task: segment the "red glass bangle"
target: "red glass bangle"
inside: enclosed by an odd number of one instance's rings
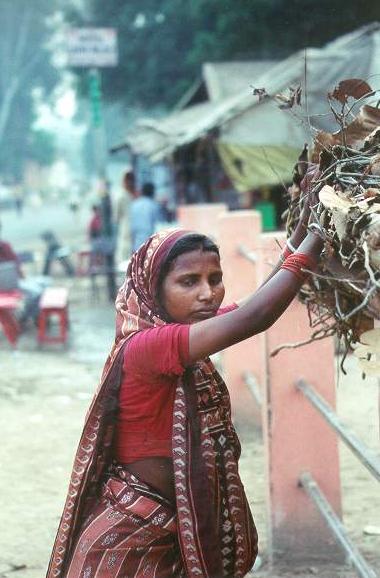
[[[309,273],[304,270],[313,271],[317,267],[317,263],[313,258],[308,255],[301,253],[296,253],[287,257],[286,261],[285,261],[281,267],[281,269],[287,270],[291,272],[295,275],[303,282]]]
[[[285,262],[286,259],[293,254],[290,249],[289,249],[287,245],[286,245],[283,250],[281,254],[280,255],[280,260],[283,262]]]

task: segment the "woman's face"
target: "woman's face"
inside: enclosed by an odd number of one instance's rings
[[[214,316],[222,303],[225,291],[222,279],[222,272],[218,255],[214,252],[199,249],[182,254],[176,258],[162,284],[161,299],[162,305],[171,321],[188,324],[203,320]]]

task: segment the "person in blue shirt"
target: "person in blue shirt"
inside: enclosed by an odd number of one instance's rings
[[[130,207],[130,222],[131,244],[132,252],[136,251],[155,231],[157,223],[161,220],[160,215],[160,206],[154,199],[155,187],[150,181],[143,184],[141,191],[141,195],[132,201]]]

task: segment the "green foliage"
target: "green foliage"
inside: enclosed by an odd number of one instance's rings
[[[53,133],[43,130],[35,130],[30,133],[28,141],[28,150],[27,155],[28,159],[33,160],[42,166],[48,166],[52,165],[55,159],[55,138]]]
[[[58,71],[51,65],[49,52],[46,45],[53,32],[49,27],[48,17],[53,15],[62,2],[57,0],[0,0],[0,7],[2,30],[0,43],[0,172],[18,178],[22,175],[24,161],[28,154],[29,143],[28,139],[34,121],[33,98],[33,90],[38,89],[42,90],[46,98],[57,82],[59,77]]]
[[[160,104],[173,105],[200,74],[201,64],[206,61],[245,59],[284,58],[294,51],[306,46],[320,46],[340,35],[364,24],[380,18],[380,3],[372,0],[284,0],[127,0],[87,0],[84,11],[73,18],[75,24],[117,27],[119,35],[120,63],[116,69],[105,69],[102,73],[105,98],[111,101],[123,101],[128,104],[149,107]]]

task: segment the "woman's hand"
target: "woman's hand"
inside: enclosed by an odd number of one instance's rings
[[[307,174],[302,182],[302,188],[304,192],[304,203],[296,226],[292,234],[289,239],[290,243],[294,248],[298,248],[299,244],[306,238],[309,223],[314,221],[313,212],[317,209],[319,202],[319,197],[315,185],[313,186],[315,179],[318,178],[319,172],[318,167],[313,167]]]

